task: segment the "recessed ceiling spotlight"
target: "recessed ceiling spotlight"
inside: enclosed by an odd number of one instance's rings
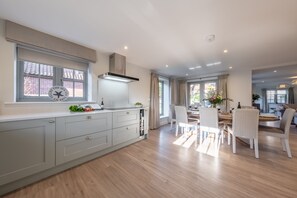
[[[127,50],[128,48],[128,46],[124,46],[124,49]]]
[[[170,66],[166,64],[165,67],[168,68]]]
[[[232,66],[230,66],[229,69],[232,69]]]
[[[194,67],[198,69],[202,67],[200,66],[196,66],[197,67]]]
[[[272,71],[276,73],[278,71],[276,70]]]
[[[223,50],[224,53],[228,53],[228,50],[226,49]]]
[[[194,70],[195,68],[194,67],[190,67],[189,70]]]
[[[188,74],[185,75],[188,76]]]
[[[263,84],[265,81],[262,81]]]

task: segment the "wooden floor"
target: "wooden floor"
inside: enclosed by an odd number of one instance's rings
[[[260,151],[260,159],[254,159],[254,151],[242,142],[237,141],[237,154],[232,154],[231,147],[225,142],[221,147],[217,157],[197,151],[193,144],[187,143],[177,139],[174,134],[174,129],[170,130],[170,126],[164,126],[159,130],[151,131],[149,139],[142,141],[79,166],[4,196],[6,198],[18,197],[23,198],[35,197],[46,198],[53,197],[57,198],[96,197],[114,197],[118,198],[149,197],[229,197],[297,197],[297,131],[295,127],[291,126],[290,142],[293,158],[289,160],[286,153],[282,151],[279,139],[269,138],[261,138],[259,147]]]

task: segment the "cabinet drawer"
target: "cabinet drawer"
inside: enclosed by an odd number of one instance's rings
[[[117,112],[113,113],[113,128],[119,128],[117,127],[127,126],[133,124],[139,123],[139,110],[129,110],[125,111]]]
[[[131,125],[115,129],[113,129],[113,145],[116,145],[130,140],[135,138],[139,137],[139,125],[137,124],[133,124],[135,125]]]
[[[56,142],[56,165],[62,164],[62,163],[70,161],[93,153],[102,150],[111,146],[111,136],[112,130],[107,130],[109,131],[104,131],[96,133],[89,135],[63,140]]]
[[[110,130],[112,127],[112,114],[110,113],[104,113],[100,114],[97,114],[73,116],[58,118],[56,120],[56,141],[60,140],[76,137],[85,135],[101,131]]]
[[[55,118],[50,119],[46,119],[22,121],[0,123],[0,186],[7,183],[12,182],[25,177],[42,171],[54,167],[55,163]]]

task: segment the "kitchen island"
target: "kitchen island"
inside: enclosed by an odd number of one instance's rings
[[[81,112],[77,113],[65,112],[48,113],[23,115],[0,116],[0,155],[1,159],[0,170],[0,195],[4,194],[47,177],[101,156],[146,138],[148,134],[148,108],[130,108],[132,109],[110,110],[104,110],[89,112]]]

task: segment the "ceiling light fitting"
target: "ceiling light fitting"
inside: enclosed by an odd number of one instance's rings
[[[124,46],[124,49],[127,50],[128,48],[128,46]]]
[[[213,62],[215,63],[210,63],[205,66],[209,67],[217,65],[220,65],[222,63],[220,62]]]
[[[226,49],[222,52],[227,53],[228,53],[228,50]]]

